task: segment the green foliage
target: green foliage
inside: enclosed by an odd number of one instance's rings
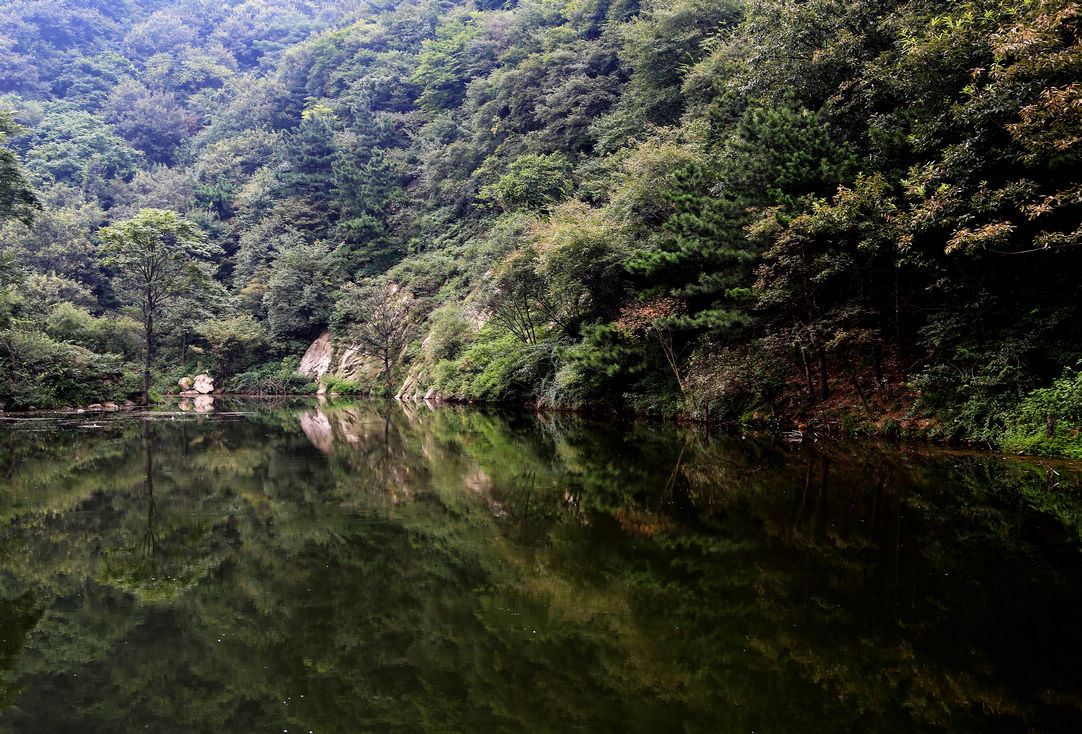
[[[1002,449],[1018,453],[1060,456],[1082,459],[1082,371],[1069,368],[1048,387],[1035,390],[1026,395],[1019,405],[1003,416],[1007,427],[1002,439]]]
[[[534,210],[545,209],[565,199],[573,189],[570,161],[563,154],[557,153],[550,155],[540,155],[528,154],[515,159],[510,165],[507,173],[501,176],[497,182],[482,189],[481,198],[495,203],[505,211],[515,211],[525,209]]]
[[[0,403],[4,403],[7,409],[46,408],[80,405],[107,400],[119,400],[129,396],[121,384],[122,366],[118,357],[97,355],[85,348],[54,340],[41,332],[18,327],[0,330]]]
[[[54,306],[48,315],[45,326],[45,332],[54,339],[73,343],[89,348],[97,345],[99,328],[98,320],[85,309],[74,305],[67,300]]]
[[[42,184],[62,183],[93,192],[107,198],[111,195],[106,187],[114,180],[129,181],[143,161],[143,155],[101,119],[87,112],[72,109],[59,105],[47,105],[42,119],[29,129],[26,144],[28,149],[27,167],[32,176]]]
[[[147,208],[142,210],[135,216],[99,230],[106,264],[116,270],[118,290],[135,304],[142,318],[144,337],[144,374],[143,403],[147,402],[157,341],[156,321],[164,317],[168,308],[185,301],[183,297],[214,289],[214,283],[208,260],[218,253],[216,248],[206,242],[196,225],[173,211]]]
[[[559,359],[559,345],[548,342],[534,344],[524,343],[511,333],[485,329],[480,332],[475,340],[461,353],[454,371],[437,365],[435,386],[440,393],[464,399],[506,403],[523,403],[537,401],[545,395],[546,384],[552,377]]]
[[[428,331],[422,346],[422,351],[426,360],[434,364],[441,361],[454,359],[472,339],[475,330],[463,320],[457,308],[453,306],[446,306],[435,311],[429,316]]]
[[[0,221],[9,218],[14,218],[28,226],[33,220],[35,213],[41,206],[25,177],[13,152],[3,146],[8,138],[20,131],[7,112],[0,112]]]
[[[695,63],[708,47],[708,40],[740,20],[742,7],[738,2],[707,0],[680,0],[676,2],[642,2],[642,11],[620,28],[621,56],[631,73],[631,81],[625,104],[632,108],[638,119],[655,124],[672,124],[678,120],[683,104],[680,88],[683,75],[688,65]]]
[[[60,191],[54,190],[43,197],[43,209],[37,216],[33,227],[28,228],[13,222],[0,225],[5,249],[17,256],[20,263],[30,271],[42,278],[56,276],[77,282],[86,288],[103,290],[107,280],[94,236],[104,221],[104,212],[98,204],[79,200],[69,201]]]
[[[306,112],[297,128],[293,130],[284,142],[283,157],[286,167],[280,176],[283,184],[291,195],[307,199],[318,205],[323,205],[333,200],[335,187],[334,164],[339,153],[334,139],[336,124],[335,115],[325,108],[317,107]]]
[[[398,173],[397,166],[387,158],[384,148],[378,147],[381,137],[386,137],[388,126],[377,121],[365,103],[354,108],[352,129],[336,147],[332,164],[333,196],[339,211],[339,227],[345,237],[344,258],[346,270],[354,274],[362,273],[372,275],[386,271],[397,259],[398,255],[390,238],[385,222],[390,212],[390,207],[396,194]]]
[[[395,368],[402,359],[404,349],[411,341],[417,325],[417,319],[415,299],[411,293],[387,278],[363,283],[346,289],[336,308],[337,320],[362,352],[379,360],[383,364],[384,384],[388,392],[392,389]]]
[[[104,117],[124,139],[154,162],[169,164],[175,163],[178,146],[189,136],[190,130],[185,113],[172,91],[157,91],[137,82],[127,80],[114,88],[104,106]]]
[[[199,292],[180,293],[155,319],[162,367],[206,361],[259,385],[261,360],[297,355],[330,325],[364,342],[370,292],[349,283],[392,283],[410,296],[408,334],[378,352],[390,381],[403,372],[465,397],[707,416],[854,417],[897,420],[900,429],[997,444],[1022,397],[1051,385],[1082,344],[1080,216],[1082,212],[1079,9],[1073,1],[919,3],[827,0],[758,2],[581,0],[513,3],[408,0],[390,5],[281,0],[84,3],[76,9],[38,1],[0,4],[0,86],[11,114],[0,119],[0,219],[5,265],[0,324],[83,349],[137,357],[129,319],[143,302],[98,235],[148,209],[179,212],[202,231],[209,255]],[[615,328],[638,308],[671,300],[681,308],[633,333]]]
[[[484,44],[476,43],[482,35],[481,30],[474,22],[454,20],[438,27],[436,37],[424,41],[411,81],[423,89],[417,103],[420,109],[431,114],[458,106],[464,98],[467,81],[492,61],[491,52]]]
[[[338,261],[328,243],[294,241],[294,244],[280,244],[262,300],[269,337],[277,343],[287,347],[306,343],[326,327],[332,311],[339,272]]]
[[[225,379],[224,387],[227,392],[239,394],[264,395],[312,395],[319,389],[315,382],[297,373],[297,360],[288,358],[276,363],[268,363]]]
[[[322,379],[322,386],[327,394],[334,395],[349,396],[367,394],[372,392],[376,385],[367,385],[354,381],[331,377]]]
[[[216,375],[221,378],[226,378],[244,370],[257,360],[264,346],[264,328],[249,314],[244,314],[234,317],[206,321],[198,326],[197,333],[207,342],[209,354],[215,361]]]
[[[765,338],[737,346],[721,347],[706,345],[698,349],[688,361],[687,383],[696,418],[737,423],[757,414],[771,414],[784,395],[786,387],[785,358],[786,345],[775,338]]]

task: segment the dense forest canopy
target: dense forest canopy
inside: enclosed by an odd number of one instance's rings
[[[139,397],[143,362],[153,356],[158,393],[200,368],[236,392],[314,390],[294,369],[307,345],[329,327],[342,343],[359,343],[379,367],[368,382],[334,381],[334,391],[393,390],[404,382],[457,398],[638,411],[716,419],[830,420],[986,440],[1029,450],[1074,451],[1082,402],[1082,280],[1082,166],[1082,7],[1067,0],[806,0],[509,0],[80,2],[24,0],[0,3],[0,85],[5,143],[0,160],[0,399],[10,410]],[[103,249],[108,233],[146,216],[144,210],[170,212],[197,231],[214,272],[161,307],[152,345],[123,273]],[[377,336],[388,313],[402,328]]]

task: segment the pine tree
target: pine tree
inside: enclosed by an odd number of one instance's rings
[[[677,318],[674,326],[682,330],[713,335],[747,323],[745,289],[749,283],[756,254],[748,244],[743,228],[747,220],[746,203],[729,192],[714,193],[718,182],[718,175],[702,163],[692,163],[676,176],[676,186],[664,194],[673,212],[663,227],[668,234],[660,248],[641,253],[631,263],[632,270],[651,286],[647,294],[675,296],[688,304],[686,312]]]
[[[331,205],[334,201],[333,165],[338,151],[336,146],[334,116],[326,108],[318,107],[305,112],[301,123],[288,137],[283,154],[286,170],[282,172],[280,179],[290,195],[306,198],[316,205]]]
[[[338,214],[338,225],[345,243],[341,252],[347,271],[352,274],[375,274],[384,271],[393,264],[397,254],[392,243],[389,239],[385,222],[390,212],[390,204],[395,192],[397,172],[392,162],[388,161],[379,143],[382,131],[379,122],[363,101],[354,111],[354,126],[345,143],[336,149],[332,163],[333,185],[332,193]]]

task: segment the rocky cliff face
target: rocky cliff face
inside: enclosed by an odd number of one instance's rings
[[[325,332],[311,344],[301,361],[298,372],[304,376],[322,383],[328,379],[338,379],[365,385],[377,385],[383,381],[381,361],[364,353],[359,345],[335,341],[330,332]],[[397,393],[397,398],[418,400],[423,398],[424,394],[415,377],[410,374]],[[322,384],[319,392],[323,394],[326,390]]]
[[[328,330],[314,341],[303,356],[298,369],[300,374],[311,379],[318,380],[322,379],[330,367],[333,354],[332,334]]]

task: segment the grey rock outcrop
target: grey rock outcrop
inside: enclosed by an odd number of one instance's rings
[[[328,371],[332,361],[334,350],[330,331],[324,333],[312,343],[302,358],[297,372],[311,379],[320,380]]]
[[[297,371],[302,375],[313,380],[322,380],[324,376],[363,384],[370,383],[374,384],[380,379],[382,368],[379,360],[363,352],[359,345],[346,343],[335,343],[330,332],[325,332],[311,344],[302,359]],[[319,394],[324,394],[325,390],[321,386]]]

